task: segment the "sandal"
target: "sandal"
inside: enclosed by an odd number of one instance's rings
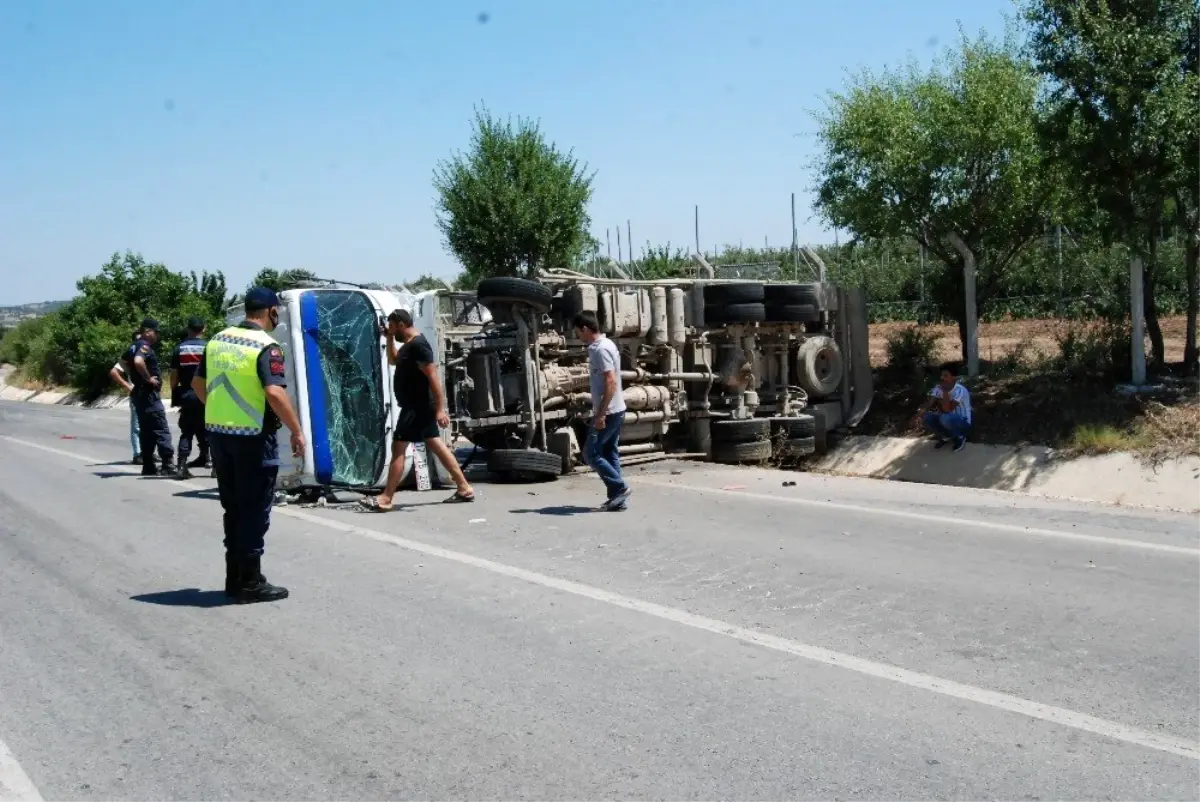
[[[365,497],[359,500],[358,504],[367,511],[383,513],[393,511],[393,505],[381,505],[377,497]]]
[[[458,491],[456,491],[451,497],[445,499],[443,503],[451,504],[468,503],[475,501],[475,495],[473,492],[469,495],[465,495]]]

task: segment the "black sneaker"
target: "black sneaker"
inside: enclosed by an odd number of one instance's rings
[[[134,456],[131,461],[131,465],[141,465],[143,461],[141,454]]]
[[[959,437],[955,439],[953,451],[956,452],[962,451],[965,447],[966,441],[966,437]]]
[[[180,467],[174,477],[179,480],[188,480],[194,477],[187,464]]]
[[[199,457],[187,463],[187,468],[199,468],[201,469],[209,467],[209,461],[206,455],[203,457]]]
[[[947,444],[948,440],[939,438],[936,441],[933,447],[936,450],[943,448]]]

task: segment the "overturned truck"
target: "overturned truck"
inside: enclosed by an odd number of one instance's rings
[[[795,460],[822,449],[827,431],[857,424],[870,406],[872,391],[864,292],[823,283],[774,283],[715,279],[643,281],[594,278],[568,271],[550,271],[536,279],[494,278],[481,281],[476,293],[432,292],[414,299],[414,315],[441,356],[453,430],[487,452],[489,470],[515,478],[536,479],[567,473],[580,463],[591,411],[586,347],[573,336],[572,319],[582,310],[596,311],[603,330],[619,347],[627,412],[619,449],[625,462],[638,462],[639,455],[677,454],[729,464]]]

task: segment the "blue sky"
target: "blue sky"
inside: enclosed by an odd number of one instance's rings
[[[631,222],[636,251],[647,242],[691,244],[694,205],[700,205],[701,246],[790,242],[790,193],[795,191],[801,241],[831,240],[809,207],[812,112],[854,69],[928,59],[965,29],[1001,32],[1009,0],[842,0],[656,0],[444,2],[328,0],[5,0],[0,10],[0,305],[71,297],[76,279],[96,270],[113,251],[131,249],[180,271],[221,269],[239,289],[262,266],[309,268],[324,276],[360,281],[401,281],[426,272],[453,276],[458,270],[434,226],[432,172],[438,160],[469,144],[473,106],[540,119],[546,134],[597,170],[591,214],[596,237]]]

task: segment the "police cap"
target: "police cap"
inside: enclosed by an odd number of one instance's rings
[[[157,320],[148,317],[143,319],[140,331],[144,332],[149,331],[157,332],[159,328],[159,324]]]
[[[245,299],[245,310],[248,312],[260,311],[274,307],[279,306],[279,300],[276,292],[268,288],[262,286],[253,288],[247,292]]]

